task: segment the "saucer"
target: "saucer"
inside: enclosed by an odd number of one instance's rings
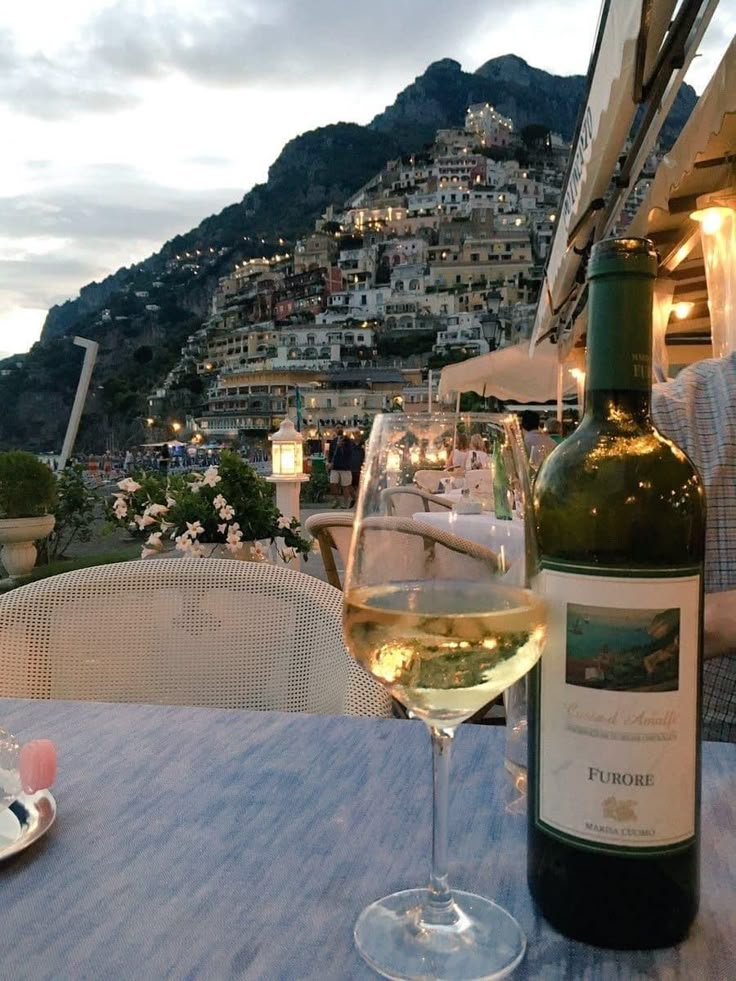
[[[22,851],[45,834],[54,822],[56,815],[56,803],[51,793],[47,789],[31,795],[22,794],[0,813],[0,862]]]

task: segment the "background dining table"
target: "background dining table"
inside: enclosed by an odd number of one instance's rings
[[[0,923],[3,978],[139,978],[367,979],[374,976],[354,950],[353,922],[367,903],[391,891],[424,883],[428,875],[431,834],[431,771],[428,733],[421,722],[158,706],[2,700],[0,719],[20,740],[49,737],[58,743],[57,822],[40,841],[1,865],[4,903]],[[705,744],[702,802],[702,907],[689,939],[674,950],[616,953],[569,942],[545,924],[532,907],[525,881],[525,818],[511,805],[515,794],[503,768],[503,731],[495,726],[462,726],[456,738],[451,783],[451,882],[495,898],[517,916],[528,936],[529,950],[515,977],[551,981],[555,979],[725,979],[736,975],[736,745]]]

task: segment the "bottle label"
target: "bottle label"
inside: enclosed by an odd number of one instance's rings
[[[695,835],[700,569],[679,569],[633,578],[618,571],[543,561],[536,587],[548,604],[548,638],[541,661],[537,697],[537,800],[535,820],[547,833],[595,851],[639,853],[669,850],[687,844]]]

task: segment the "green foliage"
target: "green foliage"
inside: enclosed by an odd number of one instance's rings
[[[165,537],[177,539],[177,546],[186,550],[193,543],[227,543],[233,533],[241,541],[284,539],[284,548],[306,556],[311,550],[311,542],[301,536],[297,517],[287,523],[276,506],[273,486],[233,452],[225,451],[221,455],[219,467],[211,467],[204,473],[190,472],[183,475],[176,474],[148,473],[136,475],[133,481],[133,490],[124,490],[107,508],[112,522],[129,528],[135,536],[146,537],[160,530]],[[222,497],[227,505],[213,503]],[[197,526],[197,533],[192,532],[191,526]]]
[[[329,479],[326,472],[316,472],[312,471],[309,481],[302,485],[301,499],[305,503],[322,503],[327,498],[329,491]]]
[[[84,468],[80,463],[68,466],[58,474],[56,483],[57,497],[53,512],[56,522],[53,532],[43,544],[42,549],[48,561],[62,557],[73,541],[89,542],[92,536],[92,526],[101,509],[101,502],[99,496],[84,481]]]
[[[432,331],[421,331],[408,336],[395,336],[383,334],[377,338],[377,349],[380,357],[408,357],[414,354],[424,353],[431,350],[436,340],[436,334]]]
[[[0,454],[0,517],[33,517],[49,513],[55,504],[56,490],[54,477],[48,466],[32,454],[24,451],[7,451]]]

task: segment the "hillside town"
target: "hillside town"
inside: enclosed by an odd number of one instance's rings
[[[366,427],[377,412],[393,409],[418,411],[437,399],[437,383],[441,366],[528,339],[545,258],[551,241],[569,147],[559,135],[546,133],[533,165],[522,166],[512,152],[523,147],[513,122],[488,104],[469,105],[464,128],[438,129],[433,145],[420,154],[391,161],[339,209],[328,209],[312,232],[273,256],[243,261],[219,281],[209,315],[199,331],[190,336],[165,384],[149,396],[150,418],[156,419],[178,377],[194,370],[207,384],[201,409],[187,418],[185,428],[201,441],[262,442],[287,413],[296,418],[308,438],[329,438],[337,424],[353,429]],[[195,275],[207,257],[187,254],[171,261],[172,272],[186,270]]]

